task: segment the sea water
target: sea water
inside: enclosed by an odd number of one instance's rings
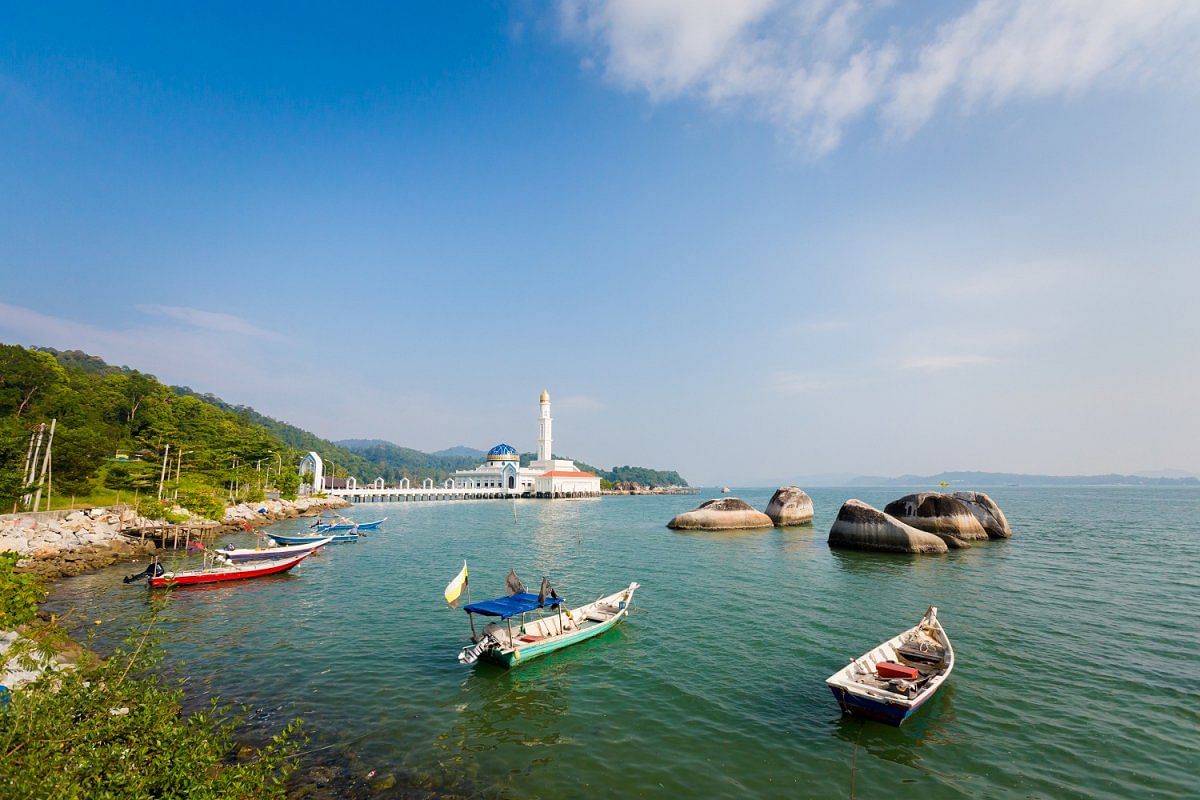
[[[348,515],[363,521],[388,515],[383,527],[356,544],[332,545],[285,576],[172,592],[164,617],[169,659],[198,701],[214,694],[251,709],[250,726],[265,735],[300,715],[315,745],[340,754],[356,775],[397,775],[400,785],[501,797],[637,796],[652,797],[1175,797],[1200,795],[1200,491],[1182,488],[1013,488],[992,489],[1016,536],[936,556],[881,555],[829,549],[825,540],[840,503],[852,495],[880,507],[906,489],[813,489],[816,517],[811,527],[716,533],[674,532],[664,524],[708,496],[618,497],[573,501],[473,501],[356,506]],[[484,663],[468,668],[455,659],[470,634],[465,613],[446,607],[441,591],[467,560],[473,600],[500,595],[511,567],[535,590],[544,574],[571,604],[581,604],[639,581],[633,614],[613,632],[508,671]],[[933,604],[956,649],[956,667],[945,687],[900,729],[843,717],[823,680],[851,659],[914,623]],[[62,581],[54,590],[49,609],[103,622],[95,646],[104,651],[148,611],[146,588],[120,584],[126,565]],[[748,488],[734,494],[763,509],[772,490]],[[278,525],[279,530],[301,530],[307,519]]]

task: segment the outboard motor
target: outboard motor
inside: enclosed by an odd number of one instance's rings
[[[485,652],[493,647],[498,647],[501,643],[489,634],[482,637],[479,642],[470,646],[464,647],[457,657],[461,664],[474,664],[480,657]]]
[[[153,577],[158,577],[164,574],[165,570],[161,563],[155,560],[142,572],[130,575],[123,578],[123,583],[128,584],[144,578],[148,580]]]

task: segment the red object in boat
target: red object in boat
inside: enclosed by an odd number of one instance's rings
[[[533,643],[541,640],[545,637],[529,634],[525,634],[518,637],[520,641],[528,643]]]
[[[205,569],[170,573],[149,579],[149,588],[166,588],[251,578],[280,573],[290,570],[311,554],[311,550],[296,557],[266,564],[257,563],[232,565]]]
[[[881,678],[901,678],[911,680],[918,678],[919,674],[918,670],[895,662],[888,661],[884,661],[876,664],[877,675]]]

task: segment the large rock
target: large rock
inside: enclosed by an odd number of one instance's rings
[[[765,512],[775,525],[781,527],[801,525],[810,523],[814,515],[814,509],[811,497],[805,492],[796,486],[780,487],[774,494],[766,508]]]
[[[667,527],[680,530],[721,530],[771,527],[775,525],[769,517],[738,498],[723,498],[706,501],[695,509],[679,514],[670,521]]]
[[[886,505],[883,512],[912,527],[940,536],[951,547],[969,547],[968,541],[987,540],[988,536],[980,522],[965,503],[952,496],[935,492],[925,492],[905,496]]]
[[[996,539],[1003,539],[1010,538],[1013,534],[1005,516],[996,503],[986,494],[979,492],[963,491],[954,493],[953,497],[963,502],[979,521],[989,538]]]
[[[832,547],[899,553],[945,553],[949,549],[947,543],[940,537],[905,524],[891,516],[857,499],[850,499],[842,506],[830,531],[828,543]]]

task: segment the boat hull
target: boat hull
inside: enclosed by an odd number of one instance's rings
[[[859,696],[837,686],[829,686],[831,691],[845,714],[873,720],[898,727],[921,707],[927,698],[912,706],[890,703]]]
[[[612,619],[567,637],[543,643],[531,643],[508,652],[492,650],[484,653],[481,658],[508,668],[512,668],[537,658],[593,638],[610,630],[624,619],[627,609]]]
[[[252,549],[221,549],[213,551],[234,563],[244,563],[254,561],[276,561],[286,559],[304,553],[312,553],[332,541],[332,537],[324,537],[320,540],[309,544],[285,545],[274,548]]]
[[[271,538],[278,543],[282,545],[289,545],[312,544],[328,539],[333,543],[338,543],[357,542],[359,538],[357,534],[335,534],[326,535],[324,534],[311,536],[306,535],[298,536],[292,536],[281,534],[266,534]]]
[[[310,554],[306,553],[287,560],[268,563],[251,568],[242,567],[213,570],[200,570],[166,574],[151,578],[148,582],[149,588],[173,588],[183,586],[197,585],[253,578],[286,572],[296,566]]]
[[[331,525],[319,525],[314,529],[319,533],[356,530],[375,530],[380,526],[385,519],[359,524],[350,524],[342,523]]]

